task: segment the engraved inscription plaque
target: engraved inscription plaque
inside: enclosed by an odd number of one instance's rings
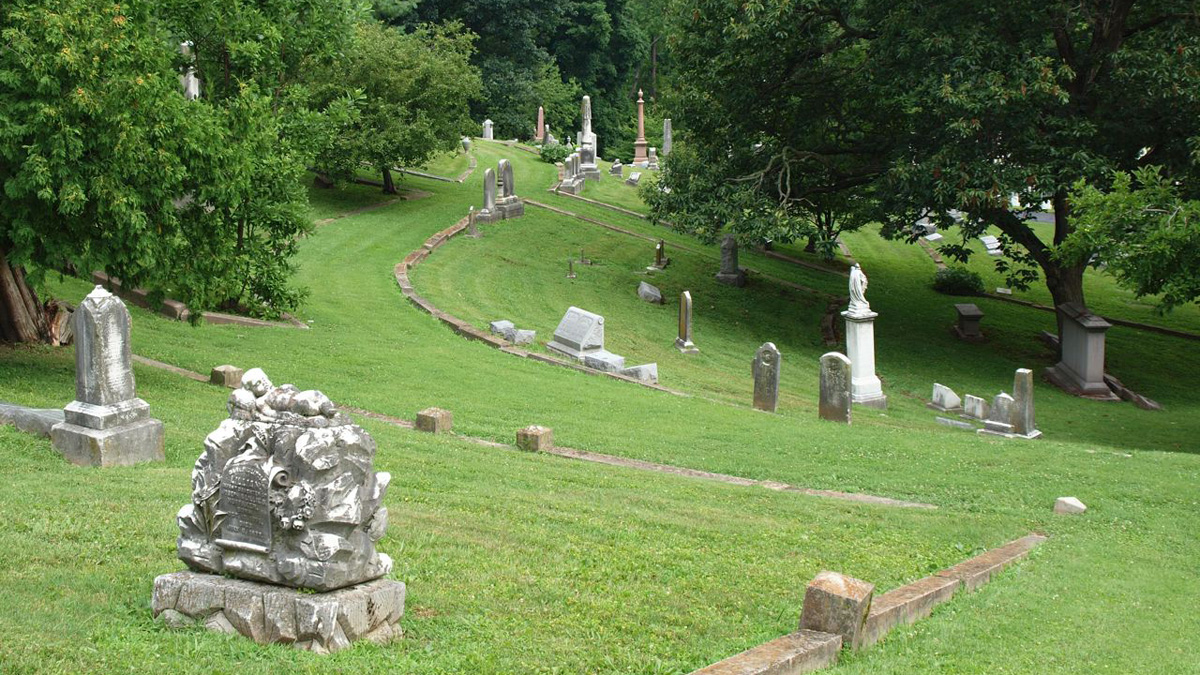
[[[267,477],[259,465],[252,463],[238,463],[227,467],[221,479],[219,507],[225,518],[221,526],[221,538],[215,542],[222,547],[266,553],[270,550],[271,536]]]

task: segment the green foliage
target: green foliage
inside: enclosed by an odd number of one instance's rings
[[[540,156],[542,160],[548,163],[553,164],[563,161],[570,153],[567,147],[561,143],[543,145],[540,150]]]
[[[1058,250],[1059,255],[1073,262],[1086,262],[1094,253],[1097,264],[1105,264],[1108,271],[1139,296],[1150,295],[1161,296],[1161,307],[1168,309],[1200,299],[1200,200],[1182,198],[1184,191],[1181,185],[1165,177],[1160,166],[1148,166],[1130,173],[1121,171],[1114,175],[1110,191],[1104,191],[1080,181],[1074,188],[1071,198],[1078,227]]]
[[[936,272],[932,286],[936,292],[952,295],[958,295],[979,296],[984,294],[985,288],[982,278],[979,274],[963,267],[947,267]]]
[[[308,78],[316,100],[328,105],[350,100],[358,113],[329,140],[314,162],[322,173],[341,180],[350,179],[363,163],[383,172],[397,166],[420,166],[438,153],[457,149],[462,133],[472,126],[467,102],[479,93],[479,73],[469,64],[473,38],[458,25],[422,26],[407,34],[368,20],[354,27],[354,37],[343,57],[324,67],[311,70]]]

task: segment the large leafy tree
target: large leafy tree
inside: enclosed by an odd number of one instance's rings
[[[271,14],[242,2],[173,2],[100,5],[82,0],[15,0],[0,6],[0,252],[5,262],[0,267],[0,323],[6,340],[35,340],[46,333],[30,284],[49,271],[87,273],[96,269],[180,299],[195,309],[240,306],[267,315],[293,307],[300,294],[286,284],[296,238],[308,226],[299,174],[311,158],[309,151],[326,132],[325,116],[310,112],[293,78],[311,59],[335,53],[339,27],[354,18],[348,4],[329,14],[308,15],[303,1],[273,3]],[[201,79],[202,97],[185,101],[179,77],[181,67],[193,67]],[[192,40],[192,57],[185,57],[177,45]]]
[[[468,102],[479,94],[480,82],[478,73],[469,63],[473,38],[455,25],[439,27],[423,26],[408,34],[372,21],[357,25],[354,40],[344,57],[326,67],[313,69],[308,76],[318,98],[334,104],[352,97],[359,111],[353,123],[343,127],[316,160],[317,168],[327,175],[345,179],[365,163],[381,173],[385,193],[395,193],[391,168],[398,165],[413,166],[422,164],[438,152],[457,148],[461,134],[472,126]]]
[[[1026,0],[959,0],[931,3],[914,0],[770,0],[734,5],[716,0],[673,2],[677,62],[690,143],[718,176],[707,181],[735,184],[750,176],[776,179],[754,182],[787,214],[817,193],[834,209],[885,222],[885,234],[912,237],[912,222],[926,215],[949,227],[956,212],[964,241],[943,251],[966,258],[965,241],[992,226],[1001,231],[1008,255],[998,263],[1017,286],[1041,274],[1056,302],[1084,302],[1082,275],[1091,253],[1072,248],[1070,256],[1058,250],[1076,229],[1070,186],[1081,180],[1102,190],[1109,186],[1115,171],[1157,165],[1186,192],[1197,189],[1198,167],[1191,152],[1200,135],[1200,22],[1191,0],[1085,0],[1081,2]],[[686,208],[705,208],[736,227],[748,218],[723,213],[695,190]],[[1045,232],[1029,219],[1047,201],[1053,207],[1053,225]],[[668,161],[667,183],[677,194],[689,178],[673,181]]]

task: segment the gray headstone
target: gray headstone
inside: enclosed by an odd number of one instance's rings
[[[180,528],[177,555],[194,570],[293,587],[327,592],[385,576],[392,568],[391,558],[376,551],[376,543],[387,530],[387,509],[382,505],[391,475],[372,471],[376,442],[318,391],[302,391],[291,385],[275,387],[259,368],[246,372],[240,388],[231,392],[227,406],[229,417],[207,437],[192,474],[192,502],[181,509],[176,520]]]
[[[983,398],[967,394],[964,399],[964,416],[982,421],[988,418],[990,407],[987,401]]]
[[[655,304],[663,304],[663,298],[660,290],[656,287],[645,282],[640,282],[637,291],[638,296],[644,301]]]
[[[1014,410],[1014,399],[1006,393],[1000,393],[993,400],[988,418],[985,422],[985,427],[982,431],[993,434],[1006,435],[1013,433],[1012,419]]]
[[[490,214],[494,213],[496,209],[497,191],[497,183],[495,171],[491,168],[487,168],[484,173],[484,203],[482,213],[486,214]]]
[[[492,334],[503,336],[506,340],[512,340],[516,330],[513,322],[506,320],[491,321],[488,328]]]
[[[670,154],[672,147],[672,120],[666,117],[663,121],[663,136],[662,151],[661,153],[664,158]]]
[[[510,340],[516,345],[523,345],[532,344],[536,339],[536,331],[532,330],[518,329],[514,332],[514,336]]]
[[[508,159],[500,159],[498,164],[499,172],[499,180],[501,192],[501,197],[507,199],[515,197],[515,189],[512,165]]]
[[[657,154],[657,149],[654,147],[649,148],[648,165],[648,169],[658,169],[659,167],[658,159]]]
[[[576,307],[570,307],[560,322],[554,333],[553,339],[547,346],[551,349],[575,358],[581,359],[585,353],[604,349],[604,317]]]
[[[602,349],[584,354],[583,359],[584,366],[606,372],[618,373],[625,369],[625,358]]]
[[[774,343],[766,342],[758,349],[752,363],[752,370],[754,381],[753,408],[769,412],[775,412],[778,404],[779,382],[781,367],[781,355]]]
[[[745,285],[745,274],[741,270],[738,263],[738,245],[734,234],[726,234],[721,243],[721,257],[720,270],[715,277],[719,282],[740,287]]]
[[[955,412],[961,410],[962,406],[961,400],[955,392],[949,388],[936,382],[933,386],[931,403],[929,405],[934,409],[944,412]]]
[[[676,348],[685,354],[697,354],[699,350],[692,341],[692,298],[689,290],[681,292],[678,320],[678,336],[675,343]]]
[[[78,306],[73,316],[75,340],[76,372],[76,399],[64,408],[64,421],[51,428],[52,445],[73,463],[96,466],[120,465],[163,460],[163,424],[149,417],[149,405],[136,396],[130,341],[131,318],[123,302],[99,285]]]
[[[640,182],[641,172],[631,172],[630,176],[626,180],[626,184],[633,186],[637,186]]]
[[[645,382],[657,385],[658,379],[657,363],[651,363],[631,367],[623,369],[619,374]]]
[[[823,419],[848,424],[851,420],[851,360],[842,354],[835,351],[823,355],[820,360],[820,383],[819,416]]]
[[[619,177],[623,175],[623,164],[618,160],[614,161],[610,168],[610,173],[611,175]]]
[[[482,133],[485,140],[493,140],[493,124],[492,120],[488,119],[484,121]]]
[[[1041,432],[1036,429],[1036,425],[1034,409],[1034,391],[1033,372],[1029,369],[1018,369],[1015,373],[1013,389],[1014,408],[1012,418],[1013,432],[1019,435],[1030,437],[1040,436]]]

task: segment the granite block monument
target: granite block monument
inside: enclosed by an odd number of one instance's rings
[[[524,202],[515,194],[515,184],[511,162],[507,159],[499,159],[498,166],[500,195],[496,202],[496,208],[503,219],[512,219],[524,215]]]
[[[746,286],[746,274],[738,265],[738,245],[734,234],[725,234],[721,244],[721,252],[720,271],[715,275],[718,282],[739,287]]]
[[[882,383],[875,373],[874,335],[873,330],[874,319],[879,315],[872,311],[865,297],[868,281],[860,266],[856,263],[851,270],[849,283],[850,299],[848,310],[841,313],[846,323],[847,354],[853,365],[852,382],[852,401],[856,404],[883,409],[887,408],[887,399],[882,390]]]
[[[689,291],[681,291],[678,321],[678,335],[674,345],[684,354],[695,354],[700,352],[692,340],[692,297]]]
[[[1047,380],[1069,393],[1079,396],[1099,400],[1120,400],[1104,381],[1105,367],[1105,334],[1112,324],[1093,314],[1079,303],[1062,303],[1057,308],[1062,326],[1061,355],[1058,363],[1044,372]]]

